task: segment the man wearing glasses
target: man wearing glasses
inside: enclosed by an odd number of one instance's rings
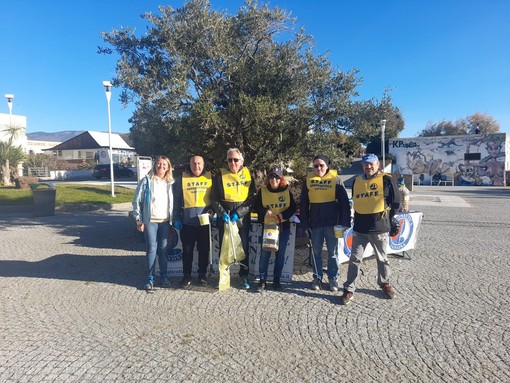
[[[237,223],[243,248],[246,256],[241,262],[242,265],[240,269],[239,274],[242,280],[242,287],[246,289],[250,288],[248,277],[249,273],[249,234],[251,222],[250,212],[253,199],[256,193],[256,188],[248,168],[243,166],[244,160],[243,156],[238,148],[230,148],[227,152],[227,168],[220,170],[213,183],[212,194],[211,193],[212,206],[218,217],[218,222],[220,246],[223,238],[224,230],[224,225],[230,222]]]
[[[308,232],[312,243],[313,257],[312,256],[313,275],[312,290],[318,290],[322,288],[323,269],[322,264],[322,248],[325,240],[328,254],[327,267],[329,289],[334,292],[338,291],[338,263],[335,253],[338,242],[334,232],[334,225],[340,225],[350,227],[351,222],[349,198],[341,180],[336,171],[330,168],[331,161],[326,155],[317,155],[313,160],[313,170],[307,174],[306,181],[303,185],[300,201],[300,217],[302,228]]]

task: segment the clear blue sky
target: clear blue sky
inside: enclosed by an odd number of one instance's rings
[[[357,68],[364,81],[359,89],[361,99],[380,98],[385,88],[390,88],[394,103],[402,111],[406,126],[401,137],[413,137],[430,122],[461,119],[476,112],[489,114],[500,124],[502,132],[510,133],[510,1],[506,0],[327,0],[273,0],[268,4],[289,10],[298,19],[297,25],[316,38],[316,54],[329,50],[332,64],[342,70]],[[137,27],[140,34],[146,30],[140,15],[148,11],[157,12],[158,5],[182,6],[185,1],[119,0],[1,0],[0,5],[0,50],[0,113],[8,113],[7,103],[3,97],[6,92],[14,94],[13,113],[27,116],[28,132],[53,132],[67,130],[107,130],[107,105],[102,81],[111,79],[115,73],[116,58],[97,54],[97,45],[104,45],[99,33],[123,26]],[[118,99],[119,92],[113,89],[111,105],[113,132],[129,132],[132,108],[123,110]],[[242,1],[212,0],[213,7],[235,13]]]

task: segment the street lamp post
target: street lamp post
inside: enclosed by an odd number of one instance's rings
[[[110,81],[102,81],[105,88],[107,102],[108,116],[108,126],[109,148],[109,155],[110,167],[111,189],[111,197],[115,197],[114,185],[114,181],[113,158],[112,152],[111,133],[111,120],[110,107],[111,93],[111,89],[112,85]]]
[[[7,100],[8,106],[9,107],[10,123],[12,126],[12,101],[14,97],[14,95],[12,94],[6,94],[4,95]]]
[[[385,170],[385,130],[386,120],[384,119],[380,121],[381,129],[381,135],[382,139],[381,146],[382,157],[383,173]]]

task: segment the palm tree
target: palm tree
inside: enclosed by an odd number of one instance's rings
[[[23,128],[12,125],[8,125],[3,131],[4,135],[8,136],[7,141],[0,141],[0,171],[2,175],[3,184],[7,186],[11,185],[11,174],[14,174],[17,165],[25,160],[25,155],[22,146],[13,145],[14,140],[22,130]]]

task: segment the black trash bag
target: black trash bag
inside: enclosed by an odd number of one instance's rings
[[[400,230],[400,224],[397,218],[393,217],[391,220],[391,228],[389,234],[392,237],[398,234]]]

